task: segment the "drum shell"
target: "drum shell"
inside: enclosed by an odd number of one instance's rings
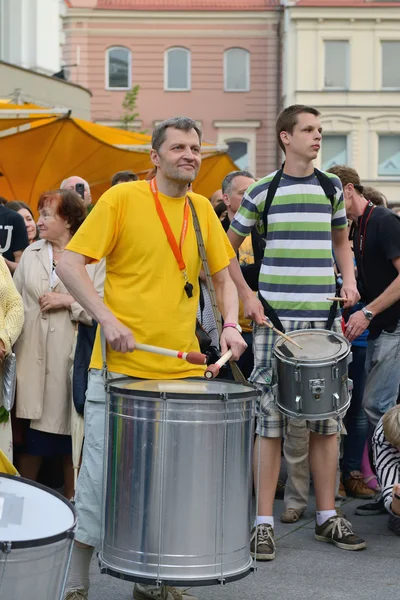
[[[99,562],[105,571],[135,580],[153,582],[168,581],[176,584],[190,582],[211,583],[248,573],[252,564],[249,547],[252,477],[251,470],[254,429],[255,391],[250,399],[229,399],[222,396],[218,399],[170,397],[141,397],[140,393],[128,396],[121,392],[107,394],[107,429],[108,441],[102,548]]]
[[[8,553],[0,550],[0,600],[20,600],[24,598],[31,600],[62,600],[66,575],[73,543],[73,535],[70,537],[48,545],[38,547],[13,549]]]
[[[279,411],[290,417],[309,420],[320,420],[344,415],[349,407],[351,396],[349,389],[348,370],[348,365],[351,360],[351,353],[348,354],[336,362],[306,363],[285,361],[280,357],[274,359],[274,368],[277,385],[273,387]],[[311,382],[324,380],[324,388],[322,393],[316,395],[311,388]]]

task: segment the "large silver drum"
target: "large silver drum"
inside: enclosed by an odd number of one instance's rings
[[[223,381],[183,380],[159,381],[134,381],[125,379],[111,381],[108,386],[107,417],[107,445],[102,544],[99,560],[102,571],[112,575],[140,582],[161,584],[166,581],[175,585],[214,584],[245,576],[252,568],[249,545],[252,478],[252,456],[256,391],[251,387]]]
[[[279,338],[274,347],[273,374],[275,382],[273,390],[279,410],[287,416],[307,420],[317,420],[344,415],[349,406],[351,397],[348,375],[348,365],[352,359],[351,346],[347,339],[337,333],[321,329],[300,330],[287,334],[303,348],[301,350],[283,338]]]
[[[38,484],[21,478],[0,474],[0,600],[62,600],[69,562],[71,554],[76,522],[73,506],[60,495]]]

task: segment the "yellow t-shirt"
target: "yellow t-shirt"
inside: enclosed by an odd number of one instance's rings
[[[251,236],[247,236],[244,240],[239,249],[238,255],[239,253],[238,259],[240,266],[254,264],[254,255]],[[252,332],[252,327],[250,319],[245,318],[244,313],[244,306],[242,300],[239,303],[239,324],[241,325],[243,332]]]
[[[118,319],[132,330],[137,342],[174,349],[186,352],[199,349],[195,331],[196,315],[199,298],[199,287],[198,280],[201,264],[192,218],[190,210],[187,233],[182,250],[189,281],[194,286],[192,298],[188,298],[184,288],[184,279],[169,244],[161,222],[156,211],[154,198],[147,181],[137,181],[114,186],[103,195],[68,245],[67,249],[86,256],[96,262],[106,255],[106,273],[104,295],[104,302]],[[139,351],[123,354],[107,349],[107,363],[110,371],[141,378],[157,379],[164,378],[170,379],[204,375],[204,367],[190,364],[182,360]],[[204,241],[211,275],[228,266],[234,252],[209,201],[203,196],[190,192],[189,194],[197,213]],[[160,201],[175,237],[179,244],[183,219],[185,198],[172,198],[159,193]],[[98,330],[90,367],[101,368],[102,364],[100,340]]]

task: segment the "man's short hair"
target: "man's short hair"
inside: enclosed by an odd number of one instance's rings
[[[1,196],[0,197],[0,205],[4,205],[3,206],[7,204],[8,203],[7,199]]]
[[[327,172],[331,173],[337,176],[340,180],[342,184],[343,188],[350,183],[351,183],[358,192],[362,194],[364,189],[361,183],[360,178],[356,170],[346,165],[337,165],[328,169]]]
[[[286,151],[285,145],[283,143],[281,139],[280,134],[284,131],[292,135],[294,127],[297,123],[297,119],[299,114],[308,113],[317,117],[321,114],[316,108],[305,105],[292,105],[282,110],[277,119],[276,124],[276,132],[277,138],[279,145],[284,152]]]
[[[154,150],[158,153],[166,138],[166,132],[168,128],[172,128],[183,131],[188,132],[194,129],[198,135],[200,145],[202,140],[202,133],[196,122],[190,118],[182,116],[177,116],[164,121],[157,125],[153,132],[151,145],[153,150]]]
[[[387,199],[383,193],[382,193],[378,190],[377,189],[370,186],[365,186],[363,189],[363,194],[366,199],[371,202],[376,206],[387,206]]]
[[[385,437],[388,442],[394,447],[400,449],[400,405],[395,406],[386,412],[382,419],[383,428]]]
[[[134,172],[129,170],[124,170],[126,171],[121,171],[114,174],[111,181],[111,186],[113,186],[123,182],[128,182],[137,181],[138,177]]]
[[[253,175],[248,171],[244,170],[242,171],[234,171],[225,176],[225,177],[222,183],[222,190],[223,194],[227,194],[231,193],[232,188],[232,184],[235,178],[238,177],[244,177],[254,179]]]
[[[75,178],[79,178],[83,182],[85,190],[89,193],[90,193],[90,187],[88,182],[79,176],[70,176],[62,181],[60,185],[60,189],[66,189],[66,187],[69,183],[70,179]]]

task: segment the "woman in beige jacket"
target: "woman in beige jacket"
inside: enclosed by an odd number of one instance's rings
[[[44,456],[63,456],[64,464],[65,497],[73,497],[73,475],[70,421],[71,407],[70,371],[71,367],[71,351],[74,341],[77,321],[90,322],[90,318],[68,292],[55,273],[57,263],[70,239],[84,220],[86,213],[80,196],[72,190],[58,190],[41,195],[38,206],[39,214],[38,227],[41,240],[31,245],[25,250],[14,276],[15,285],[22,296],[25,310],[25,324],[15,349],[17,357],[17,376],[16,417],[25,420],[23,441],[18,466],[21,475],[35,481]]]
[[[11,419],[9,413],[3,406],[2,398],[3,386],[3,362],[7,356],[12,351],[12,347],[20,334],[24,323],[24,310],[21,296],[17,291],[9,270],[3,258],[0,255],[0,448],[12,463],[13,457],[13,453]]]

